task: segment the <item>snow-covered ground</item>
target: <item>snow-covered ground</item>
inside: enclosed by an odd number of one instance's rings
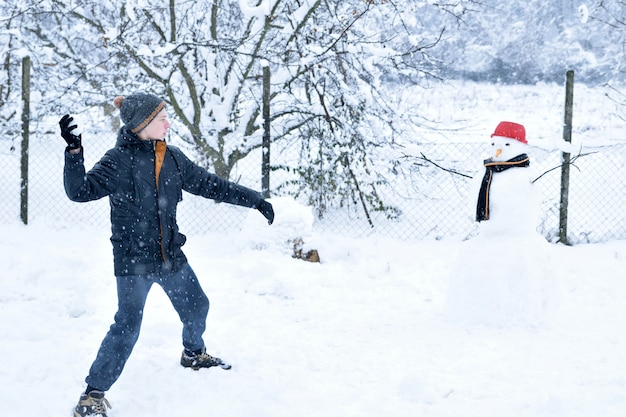
[[[569,247],[546,243],[538,269],[552,271],[551,313],[538,322],[523,320],[525,312],[495,322],[457,321],[458,308],[450,304],[449,288],[472,240],[402,241],[380,237],[354,238],[327,233],[319,234],[303,225],[305,247],[318,249],[322,263],[311,263],[292,258],[284,238],[294,230],[294,224],[307,221],[293,206],[279,201],[275,225],[267,226],[257,212],[251,211],[240,232],[225,235],[221,233],[190,234],[185,250],[211,301],[206,339],[209,352],[232,362],[233,369],[186,370],[179,366],[181,323],[162,290],[156,285],[148,297],[142,333],[123,374],[107,395],[113,407],[109,417],[236,416],[438,417],[621,416],[626,415],[626,274],[626,240]],[[69,416],[84,387],[84,378],[115,312],[116,299],[108,228],[95,226],[53,227],[37,221],[32,225],[3,224],[0,239],[0,335],[0,401],[1,415],[25,417]],[[525,247],[511,253],[507,263],[500,257],[489,259],[493,245],[484,241],[482,255],[497,274]],[[478,309],[491,301],[483,288],[467,286],[465,297]]]

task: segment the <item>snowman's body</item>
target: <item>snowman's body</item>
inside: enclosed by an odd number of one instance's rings
[[[494,172],[489,184],[488,205],[488,219],[480,222],[479,235],[463,243],[451,271],[448,295],[448,314],[456,322],[502,326],[521,324],[535,325],[543,323],[547,314],[552,291],[552,273],[545,268],[550,264],[547,258],[548,244],[535,230],[539,204],[532,182],[531,168],[514,166],[501,172]],[[493,142],[494,153],[491,159],[495,162],[505,162],[526,152],[527,145],[513,139],[494,137]]]
[[[539,202],[532,181],[532,171],[530,167],[515,167],[499,173],[494,173],[489,192],[489,220],[479,222],[480,236],[526,235],[535,233]]]

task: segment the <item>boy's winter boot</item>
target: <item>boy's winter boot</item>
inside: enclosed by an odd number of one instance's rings
[[[111,408],[110,402],[103,396],[105,395],[103,391],[94,390],[87,394],[82,394],[74,412],[74,417],[107,417],[106,410],[107,412],[107,407]]]
[[[198,370],[201,368],[207,368],[217,366],[221,367],[224,369],[229,369],[232,367],[230,365],[225,363],[222,359],[212,356],[206,353],[206,349],[204,348],[196,353],[185,348],[181,357],[181,362],[180,362],[183,367],[191,368],[194,370]]]

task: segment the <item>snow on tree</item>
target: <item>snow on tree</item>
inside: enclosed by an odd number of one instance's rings
[[[383,151],[395,148],[419,118],[394,101],[392,90],[454,76],[486,78],[510,82],[530,82],[562,76],[564,65],[577,65],[581,79],[606,80],[624,73],[624,39],[623,0],[587,2],[588,20],[582,22],[572,1],[550,2],[517,0],[506,4],[460,0],[449,3],[415,0],[213,0],[199,3],[175,0],[162,4],[122,1],[5,0],[0,6],[2,69],[0,76],[0,119],[5,132],[18,132],[19,64],[15,58],[27,53],[33,61],[31,88],[36,98],[31,121],[67,111],[113,115],[112,97],[144,89],[165,98],[175,125],[175,134],[192,149],[198,162],[224,177],[230,177],[236,165],[262,146],[262,67],[267,64],[271,71],[271,121],[273,146],[297,156],[296,161],[271,167],[289,173],[289,180],[273,185],[276,192],[303,198],[314,206],[319,217],[332,207],[355,206],[373,226],[372,212],[381,212],[390,219],[402,214],[386,202],[385,195],[399,174],[395,162]],[[94,128],[111,129],[103,122],[117,118],[92,117]]]

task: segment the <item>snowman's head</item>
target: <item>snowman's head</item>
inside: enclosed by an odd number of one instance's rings
[[[514,139],[511,139],[506,137],[494,136],[491,142],[491,160],[500,162],[507,161],[519,155],[527,152],[527,144],[522,143]]]
[[[501,122],[491,136],[492,142],[491,140],[492,153],[491,157],[493,161],[507,161],[521,154],[526,153],[527,143],[525,135],[525,129],[523,125],[511,122]]]

